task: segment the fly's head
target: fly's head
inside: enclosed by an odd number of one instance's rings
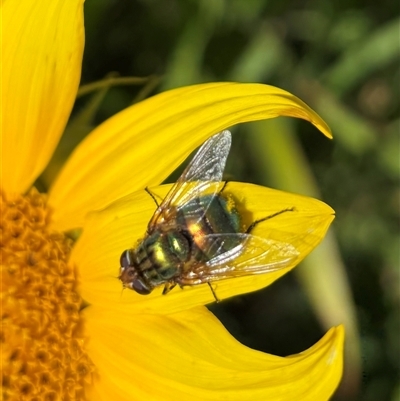
[[[142,295],[150,294],[153,288],[152,287],[145,277],[142,276],[141,271],[139,265],[135,261],[134,252],[131,248],[123,252],[120,258],[120,271],[119,278],[123,284],[124,288],[129,288],[133,290]]]

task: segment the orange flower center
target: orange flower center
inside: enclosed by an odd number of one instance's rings
[[[77,283],[75,269],[67,262],[72,244],[62,233],[55,232],[49,229],[50,212],[46,205],[44,196],[33,190],[26,196],[21,196],[10,201],[1,193],[0,253],[1,261],[1,329],[0,335],[1,349],[2,400],[85,400],[84,385],[90,382],[95,368],[84,350],[86,341],[81,314],[82,300],[76,289]]]

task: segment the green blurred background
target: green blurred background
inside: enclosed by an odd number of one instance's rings
[[[213,81],[263,82],[286,89],[304,100],[324,118],[333,130],[334,140],[330,142],[310,124],[292,119],[281,118],[264,122],[247,124],[234,128],[233,147],[226,171],[230,179],[251,182],[320,198],[333,207],[337,214],[329,235],[318,249],[297,269],[262,291],[235,298],[210,307],[237,339],[250,347],[281,356],[301,352],[319,340],[329,327],[344,322],[347,333],[345,376],[333,400],[400,401],[399,371],[400,347],[399,330],[400,300],[399,255],[399,57],[400,51],[399,2],[386,0],[348,1],[224,0],[87,0],[85,5],[86,45],[82,76],[82,90],[66,133],[51,164],[41,178],[46,187],[70,151],[95,125],[134,102],[164,90],[184,85]]]

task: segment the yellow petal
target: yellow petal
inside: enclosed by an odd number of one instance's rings
[[[121,197],[147,186],[158,185],[198,146],[213,134],[238,123],[282,116],[289,116],[306,119],[312,123],[330,138],[330,130],[322,119],[303,102],[286,91],[270,86],[258,84],[212,83],[181,88],[160,94],[127,109],[100,125],[74,152],[51,189],[49,202],[55,207],[54,224],[61,230],[82,226],[83,218],[88,211],[99,209]]]
[[[82,285],[80,291],[84,299],[90,303],[104,306],[127,304],[136,312],[155,312],[164,311],[170,313],[213,302],[214,298],[208,286],[204,284],[191,287],[175,288],[165,296],[161,296],[162,288],[155,289],[152,294],[144,296],[127,289],[122,292],[122,284],[117,278],[119,274],[119,259],[122,252],[126,249],[134,247],[139,239],[143,238],[148,223],[155,210],[154,200],[144,191],[140,191],[117,202],[101,212],[93,213],[84,228],[84,232],[72,252],[71,258],[79,267]],[[319,244],[334,217],[332,209],[323,202],[310,198],[249,184],[229,182],[223,194],[233,193],[237,201],[237,206],[248,215],[245,222],[247,227],[253,221],[273,214],[287,208],[296,208],[293,212],[284,213],[259,224],[251,234],[290,244],[300,253],[287,268],[263,274],[218,281],[212,284],[218,297],[222,299],[262,288],[270,284],[297,264]],[[172,185],[167,185],[151,189],[157,196],[164,197]]]
[[[1,179],[2,187],[9,193],[21,193],[27,190],[49,161],[63,131],[74,102],[79,82],[84,41],[82,0],[40,0],[2,1],[2,24],[1,47],[2,51],[1,78],[2,101],[1,154],[2,160]]]
[[[343,342],[344,332],[341,326],[330,330],[317,344],[300,354],[285,358],[274,356],[247,348],[235,340],[209,311],[202,307],[171,315],[135,315],[125,306],[117,312],[89,306],[85,312],[87,321],[86,328],[90,338],[88,352],[99,373],[99,380],[93,387],[90,399],[107,401],[111,399],[126,400],[188,400],[271,401],[284,400],[321,401],[328,400],[338,385],[342,374]]]

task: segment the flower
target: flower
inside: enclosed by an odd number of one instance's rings
[[[158,185],[207,137],[233,124],[284,115],[308,119],[329,137],[329,128],[309,107],[287,92],[266,85],[225,83],[199,85],[166,92],[125,110],[98,127],[75,150],[47,195],[39,194],[32,185],[48,162],[63,131],[73,104],[79,82],[83,48],[83,13],[81,0],[49,1],[22,0],[2,3],[3,28],[2,99],[1,237],[2,397],[8,400],[171,400],[190,398],[194,400],[316,400],[328,399],[340,381],[342,365],[343,327],[332,328],[316,345],[301,354],[285,358],[277,357],[246,348],[231,337],[220,323],[203,305],[214,300],[206,285],[171,291],[165,298],[155,291],[146,298],[128,290],[121,294],[121,284],[117,279],[119,254],[142,235],[154,209],[154,203],[142,188]],[[300,252],[297,263],[319,243],[333,218],[333,210],[319,201],[248,184],[230,183],[231,190],[255,220],[279,209],[296,206],[296,214],[283,214],[257,227],[258,234],[291,242]],[[283,271],[221,282],[217,285],[218,297],[222,298],[264,287],[294,266]],[[84,232],[75,244],[63,233],[78,226]],[[151,188],[158,196],[164,196],[169,186]]]

